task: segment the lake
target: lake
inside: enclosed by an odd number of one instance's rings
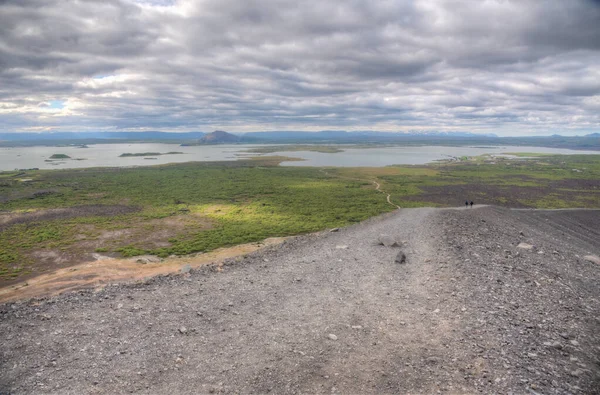
[[[137,143],[133,144],[100,144],[88,145],[88,148],[70,147],[50,147],[46,146],[24,147],[0,147],[0,171],[31,168],[52,169],[84,168],[91,167],[120,167],[143,166],[172,163],[177,163],[195,161],[224,161],[240,159],[236,154],[256,146],[252,145],[229,145],[195,146],[187,147],[176,144],[148,143]],[[155,156],[148,160],[143,157],[118,157],[124,153],[144,153],[147,152],[182,152],[183,154]],[[73,159],[45,161],[55,154],[63,154],[67,155]]]
[[[148,143],[138,144],[99,144],[91,145],[87,148],[69,147],[49,147],[45,146],[29,147],[0,147],[0,171],[31,168],[50,169],[85,168],[90,167],[126,167],[197,161],[228,161],[248,157],[246,150],[257,147],[257,145],[219,145],[183,147],[176,144]],[[333,153],[322,153],[306,151],[285,151],[285,145],[281,145],[281,150],[264,156],[280,155],[301,158],[305,161],[283,162],[283,166],[329,166],[352,167],[378,167],[397,164],[419,165],[453,157],[474,156],[485,154],[500,154],[508,152],[528,152],[558,154],[600,154],[600,151],[585,151],[538,147],[505,146],[485,147],[403,146],[368,148],[343,148],[345,152]],[[162,152],[183,152],[176,155],[160,155],[147,160],[143,157],[118,157],[124,153]],[[54,154],[68,155],[71,159],[47,161]]]
[[[283,162],[282,166],[304,166],[325,167],[329,166],[346,167],[380,167],[398,164],[409,165],[420,165],[454,157],[469,156],[477,156],[485,154],[521,153],[525,152],[529,153],[568,154],[600,154],[600,151],[590,151],[537,147],[509,146],[485,147],[476,147],[462,146],[458,147],[438,146],[396,146],[392,147],[386,147],[362,149],[347,149],[343,152],[333,154],[303,151],[299,152],[288,152],[284,150],[270,154],[302,158],[305,161],[289,162]]]

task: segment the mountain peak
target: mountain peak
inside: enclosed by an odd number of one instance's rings
[[[199,140],[200,143],[205,144],[233,143],[240,142],[240,137],[236,135],[220,130],[215,130],[215,131],[204,136]]]

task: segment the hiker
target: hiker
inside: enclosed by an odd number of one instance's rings
[[[470,203],[471,208],[472,208],[474,203],[472,200]]]
[[[465,205],[467,209],[468,208],[469,202],[467,201],[465,201]]]

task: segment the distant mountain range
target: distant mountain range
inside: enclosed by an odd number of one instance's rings
[[[348,131],[334,130],[327,130],[315,132],[295,131],[280,131],[237,133],[230,133],[221,130],[217,130],[211,133],[199,132],[164,132],[154,131],[132,132],[56,132],[34,133],[0,133],[0,141],[29,141],[74,140],[137,140],[141,141],[152,140],[198,140],[205,143],[222,142],[231,142],[289,140],[335,140],[376,138],[385,140],[390,139],[424,137],[449,137],[500,138],[495,134],[481,134],[466,132],[443,132],[435,131],[413,132]],[[563,138],[568,136],[555,135],[549,136],[527,136],[533,138]],[[581,137],[600,137],[600,133],[591,133]]]
[[[493,135],[484,135],[462,132],[436,132],[408,133],[365,131],[350,132],[344,131],[328,130],[316,132],[292,131],[283,131],[240,133],[232,133],[218,130],[211,133],[197,132],[163,132],[155,131],[133,132],[56,132],[34,133],[0,133],[0,141],[7,142],[38,142],[42,143],[55,142],[63,143],[70,141],[75,144],[80,143],[84,140],[88,142],[101,141],[108,142],[112,140],[119,142],[154,141],[188,141],[192,144],[209,144],[255,142],[276,142],[311,141],[352,142],[358,140],[362,141],[374,139],[379,140],[395,140],[399,138],[436,136],[455,137],[497,137]]]
[[[67,132],[33,133],[0,133],[0,141],[44,141],[67,140],[180,140],[199,139],[206,134],[202,132],[191,132],[177,133],[150,131],[144,132]]]
[[[421,138],[419,139],[438,137],[452,138],[497,137],[495,134],[479,135],[471,133],[459,132],[454,133],[442,132],[412,133],[398,133],[367,131],[350,132],[344,131],[323,131],[315,132],[293,131],[253,132],[238,135],[219,130],[205,135],[196,141],[182,143],[184,146],[196,145],[238,143],[321,143],[366,143],[391,142],[408,139]]]
[[[465,132],[408,132],[410,133],[396,132],[362,131],[353,132],[330,130],[315,132],[291,131],[255,132],[245,133],[242,137],[247,140],[252,140],[263,141],[267,140],[272,141],[283,141],[281,142],[306,140],[319,141],[364,141],[369,140],[386,141],[418,137],[424,138],[427,137],[499,137],[494,134],[477,134]]]
[[[478,134],[466,132],[410,132],[404,133],[396,132],[327,130],[315,132],[293,131],[252,132],[243,134],[233,133],[218,130],[211,133],[197,132],[163,132],[155,131],[133,132],[85,132],[71,133],[67,132],[49,133],[0,133],[0,146],[66,145],[74,145],[108,143],[164,142],[177,143],[183,145],[230,144],[242,143],[269,144],[315,143],[326,144],[363,144],[394,143],[411,145],[462,145],[473,144],[534,145],[552,147],[591,149],[600,149],[600,133],[568,137],[559,135],[535,137],[499,137],[494,134]]]

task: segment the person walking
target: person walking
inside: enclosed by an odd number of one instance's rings
[[[465,203],[466,208],[468,208],[469,204],[468,200],[467,202],[466,200]]]
[[[473,207],[474,203],[472,200],[470,203],[471,209]]]

